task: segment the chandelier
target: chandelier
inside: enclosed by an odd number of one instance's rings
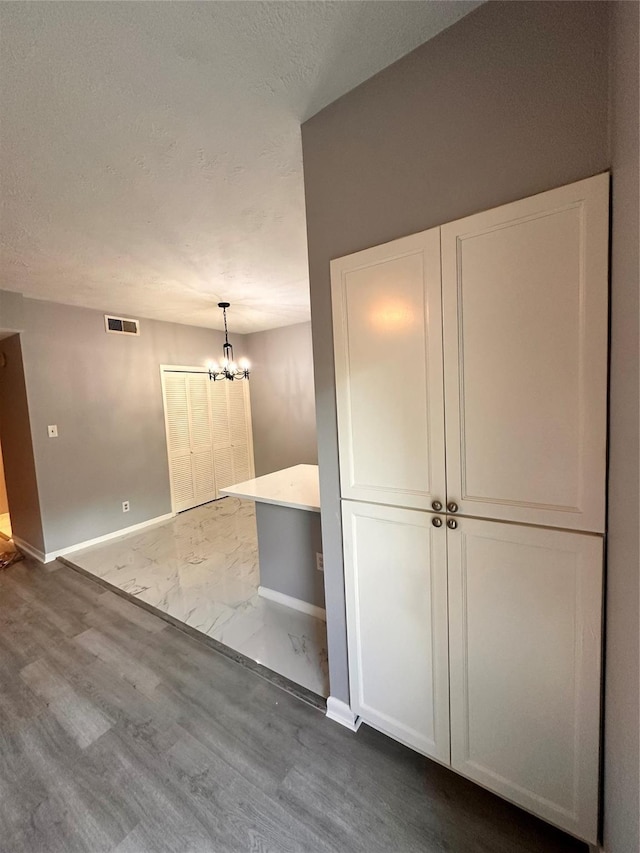
[[[223,348],[223,357],[221,363],[214,362],[210,362],[208,366],[210,380],[216,381],[225,379],[230,380],[235,380],[248,379],[250,365],[248,360],[244,358],[240,360],[238,364],[234,363],[233,348],[228,339],[226,309],[230,307],[230,303],[226,302],[220,302],[217,306],[223,310],[225,341]]]

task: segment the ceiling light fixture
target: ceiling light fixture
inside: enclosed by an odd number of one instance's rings
[[[214,362],[210,362],[208,366],[210,380],[216,381],[225,379],[230,380],[235,380],[248,379],[250,366],[249,362],[246,358],[240,359],[238,364],[234,363],[233,348],[228,339],[226,309],[230,307],[230,303],[226,302],[220,302],[217,306],[223,310],[225,341],[223,348],[223,356],[221,364]]]

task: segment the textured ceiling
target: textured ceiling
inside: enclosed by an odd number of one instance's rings
[[[475,8],[478,2],[311,2],[0,2],[0,149],[1,231],[0,288],[40,298],[118,313],[220,328],[218,300],[230,301],[229,326],[240,334],[307,320],[309,308],[300,124],[311,115]]]

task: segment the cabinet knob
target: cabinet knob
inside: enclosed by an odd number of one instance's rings
[[[447,527],[450,529],[456,529],[458,525],[457,520],[451,518],[447,520]]]
[[[432,509],[437,512],[441,511],[443,508],[443,504],[438,500],[434,500],[432,503]]]
[[[452,501],[447,504],[447,510],[452,513],[456,513],[458,510],[458,504]]]
[[[437,528],[441,527],[443,522],[441,518],[437,516],[433,518],[432,519],[432,525]]]

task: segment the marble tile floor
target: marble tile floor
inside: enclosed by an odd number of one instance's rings
[[[132,534],[71,554],[69,561],[99,578],[323,697],[328,695],[328,672],[325,622],[258,596],[259,573],[254,503],[229,497],[181,513],[173,519],[136,534]]]
[[[0,538],[7,539],[11,539],[12,535],[12,531],[9,513],[0,513]]]

